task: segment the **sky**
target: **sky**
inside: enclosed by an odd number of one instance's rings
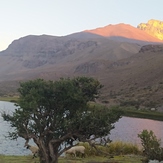
[[[6,49],[13,41],[25,36],[30,35],[40,35],[45,34],[55,36],[63,36],[68,35],[74,33],[106,26],[110,24],[117,24],[122,23],[129,24],[135,27],[141,23],[145,23],[151,19],[155,19],[163,21],[163,0],[0,0],[0,51]]]

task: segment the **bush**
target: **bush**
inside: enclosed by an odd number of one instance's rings
[[[129,154],[139,154],[140,152],[140,151],[137,145],[132,143],[127,143],[119,141],[114,141],[116,142],[110,142],[112,143],[108,144],[108,149],[107,151],[112,154],[116,155],[120,155],[120,154],[124,155]]]
[[[158,139],[157,138],[153,132],[154,131],[149,130],[151,131],[143,130],[139,135],[138,133],[138,137],[141,139],[141,143],[143,147],[143,150],[144,154],[147,158],[147,160],[153,160],[155,159],[161,161],[163,160],[163,148],[161,148],[161,141],[162,140]]]
[[[115,141],[110,143],[105,146],[101,145],[96,145],[97,150],[89,145],[88,143],[79,143],[79,145],[81,145],[85,146],[86,150],[85,151],[86,156],[106,156],[107,154],[110,155],[118,155],[135,154],[140,154],[140,150],[137,145],[130,143],[126,143],[119,141]]]

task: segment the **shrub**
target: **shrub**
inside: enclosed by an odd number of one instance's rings
[[[120,141],[115,141],[110,143],[105,146],[101,145],[96,145],[97,150],[89,145],[88,143],[81,143],[79,144],[85,146],[86,150],[85,151],[86,156],[99,156],[114,155],[118,155],[135,154],[140,154],[140,150],[136,144],[129,143],[125,143]]]
[[[130,154],[139,154],[140,152],[140,151],[137,145],[132,143],[126,142],[128,143],[120,141],[116,141],[114,142],[110,142],[112,143],[108,144],[108,149],[107,151],[112,154],[117,155],[123,154],[121,155]]]
[[[157,138],[153,132],[154,131],[149,130],[151,131],[143,130],[139,135],[138,133],[138,137],[141,139],[141,143],[143,147],[143,151],[145,156],[146,156],[148,160],[153,160],[155,159],[161,161],[163,160],[163,148],[161,148],[161,141],[162,140],[158,139]]]

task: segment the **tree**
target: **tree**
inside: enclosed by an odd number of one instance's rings
[[[63,78],[57,81],[46,81],[42,79],[31,80],[26,82],[20,83],[20,87],[17,91],[21,94],[19,100],[17,103],[18,108],[11,114],[3,113],[2,116],[4,120],[9,122],[12,127],[14,127],[14,131],[9,133],[9,136],[13,139],[20,137],[24,138],[26,141],[25,143],[26,145],[31,138],[36,143],[39,148],[39,155],[41,163],[58,163],[58,157],[66,150],[74,145],[73,143],[76,139],[76,141],[89,141],[91,137],[95,138],[105,136],[109,134],[110,130],[114,128],[114,124],[121,116],[120,112],[116,110],[111,110],[107,108],[102,108],[90,107],[89,102],[93,100],[99,96],[100,90],[102,86],[99,81],[92,78],[82,77],[77,77],[72,79],[68,78]]]

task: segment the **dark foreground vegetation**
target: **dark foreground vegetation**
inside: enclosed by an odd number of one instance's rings
[[[82,143],[79,145],[83,145],[86,147],[85,156],[83,159],[79,154],[76,158],[75,157],[71,155],[61,156],[58,161],[60,163],[104,163],[130,163],[132,162],[137,163],[141,163],[144,158],[142,155],[142,151],[141,150],[137,145],[129,143],[125,143],[118,141],[117,142],[113,142],[108,145],[104,146],[98,145],[96,146],[98,150],[94,150],[96,149],[90,147],[88,143]],[[33,160],[32,156],[10,156],[0,155],[0,163],[39,163],[39,159],[38,158],[34,158]]]

